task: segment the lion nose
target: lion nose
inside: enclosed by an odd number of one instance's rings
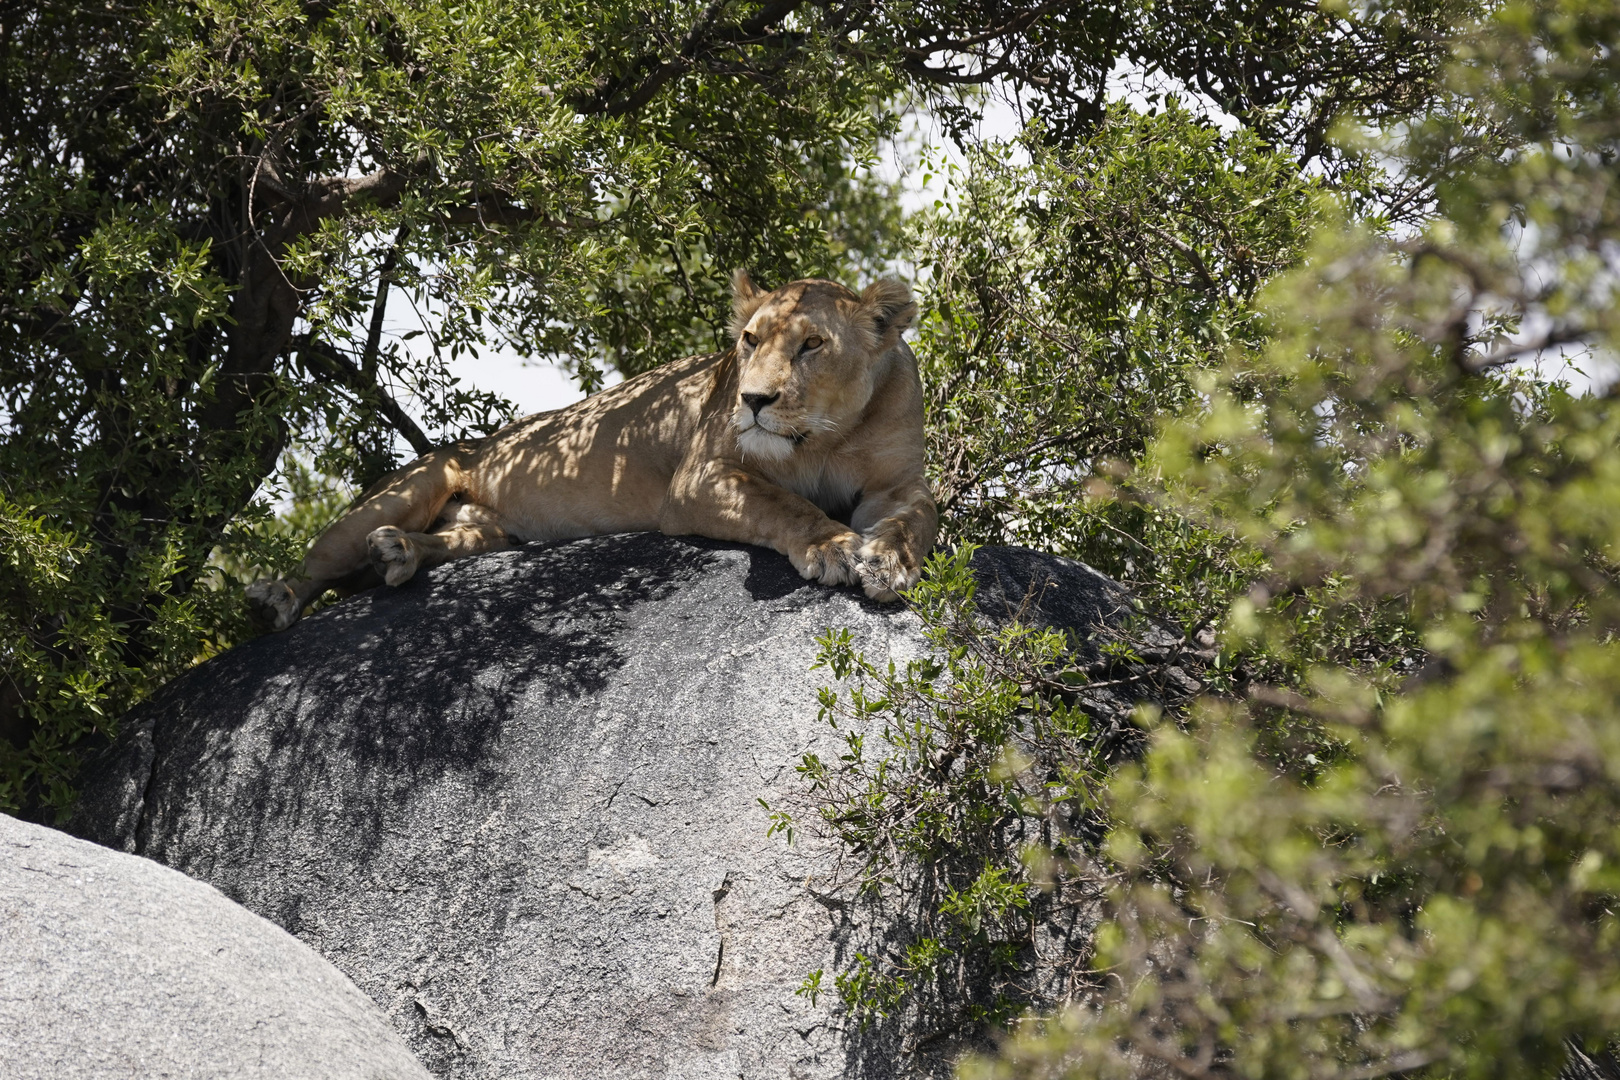
[[[780,398],[780,391],[769,395],[754,393],[741,393],[741,398],[751,409],[756,417],[760,411]]]

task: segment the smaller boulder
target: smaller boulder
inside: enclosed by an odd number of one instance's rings
[[[214,888],[142,858],[126,855],[0,814],[0,1076],[15,1080],[167,1078],[345,1080],[428,1080],[428,1076],[382,1014],[342,973],[285,931],[225,898]]]

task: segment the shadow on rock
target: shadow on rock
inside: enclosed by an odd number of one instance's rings
[[[335,805],[357,848],[370,854],[389,819],[412,793],[454,771],[476,786],[497,782],[489,762],[516,704],[533,690],[574,698],[599,692],[626,657],[615,640],[628,610],[667,595],[679,582],[701,574],[714,556],[702,548],[657,544],[575,545],[560,559],[555,545],[534,544],[497,556],[457,563],[397,588],[377,588],[307,618],[293,634],[265,635],[195,669],[124,719],[125,737],[92,766],[86,788],[94,799],[98,767],[113,766],[129,739],[152,739],[152,782],[145,788],[132,837],[87,833],[108,845],[156,856],[185,828],[227,831],[250,849],[259,822],[273,820],[279,829],[304,823],[311,800],[327,815]],[[199,796],[230,787],[228,831],[205,810],[181,815],[179,807],[205,808],[218,801]],[[253,736],[239,739],[235,732],[251,716]],[[185,770],[165,769],[168,760],[186,761]]]
[[[768,550],[708,540],[635,533],[532,546],[447,564],[398,589],[374,589],[202,664],[125,718],[119,738],[85,773],[71,831],[200,877],[316,948],[377,1003],[430,1071],[459,1080],[739,1076],[754,1080],[839,1080],[946,1075],[961,1046],[942,1039],[907,1049],[898,1017],[860,1030],[836,1009],[835,992],[815,1002],[796,992],[812,969],[834,972],[872,944],[865,917],[814,887],[839,853],[810,836],[790,847],[770,832],[769,807],[803,794],[802,756],[839,753],[836,735],[818,716],[818,693],[831,676],[812,667],[821,633],[843,627],[873,659],[903,662],[925,647],[913,612],[802,581],[785,558]],[[1070,631],[1077,643],[1132,613],[1121,587],[1080,564],[1015,549],[985,549],[975,558],[980,610],[994,622],[1012,615]],[[1127,719],[1132,705],[1113,679],[1088,708]]]

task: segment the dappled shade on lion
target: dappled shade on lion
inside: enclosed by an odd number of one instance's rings
[[[886,278],[857,293],[832,281],[804,280],[765,292],[739,271],[734,280],[732,348],[659,367],[563,409],[522,418],[484,439],[463,441],[431,451],[376,483],[313,544],[298,579],[258,582],[246,594],[257,618],[272,629],[286,629],[322,592],[402,584],[422,568],[522,542],[651,530],[759,544],[784,554],[804,578],[828,584],[859,584],[870,598],[889,600],[916,581],[938,530],[937,511],[924,478],[922,392],[915,358],[900,337],[918,312],[908,286]]]

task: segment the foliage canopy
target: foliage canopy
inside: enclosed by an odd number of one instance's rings
[[[943,558],[914,602],[939,630],[942,659],[891,673],[830,636],[826,663],[865,687],[823,705],[879,729],[842,761],[805,763],[834,833],[867,853],[866,882],[910,891],[933,922],[898,958],[863,957],[832,981],[855,1011],[904,1010],[952,972],[990,973],[992,996],[930,999],[960,1022],[1005,1021],[1027,1004],[1067,1007],[1030,1022],[981,1073],[1010,1076],[1528,1074],[1620,1029],[1616,934],[1616,538],[1620,536],[1620,436],[1613,395],[1579,397],[1507,366],[1550,350],[1614,346],[1619,10],[1597,0],[1502,4],[1473,26],[1474,5],[1083,5],[989,2],[684,4],[211,0],[152,6],[37,1],[0,16],[0,231],[10,252],[0,287],[0,809],[65,806],[77,757],[127,705],[188,664],[241,638],[235,578],[289,562],[332,507],[308,467],[361,486],[395,464],[396,439],[417,449],[500,425],[511,406],[453,382],[447,361],[498,342],[569,367],[585,386],[720,343],[724,271],[745,264],[771,282],[813,273],[853,281],[909,256],[926,277],[917,348],[930,390],[928,438],[950,537],[963,542],[1024,542],[1088,559],[1181,623],[1210,697],[1158,693],[1136,729],[1099,723],[1075,690],[1118,673],[1076,666],[1064,640],[1021,630],[986,639],[965,615],[962,561]],[[965,131],[978,105],[956,89],[1005,79],[1031,112],[1020,159],[997,147],[975,154],[942,203],[906,221],[866,165],[916,101]],[[1056,998],[1018,975],[1037,915],[1068,903],[1104,918],[1096,953],[1067,957],[1072,977]],[[1195,89],[1237,121],[1224,133],[1167,93],[1149,110],[1106,104],[1106,81],[1122,59],[1169,88]],[[426,363],[385,330],[400,303],[432,313]],[[301,495],[301,519],[272,522],[259,493],[269,480]],[[1141,666],[1141,640],[1104,642],[1111,663]],[[1009,821],[1045,828],[1010,842]]]
[[[931,666],[883,672],[830,638],[827,657],[861,682],[833,708],[880,721],[876,735],[838,763],[806,761],[826,826],[868,852],[909,849],[948,881],[906,880],[884,865],[862,879],[870,890],[910,890],[932,922],[955,936],[945,958],[1027,971],[1042,907],[1099,911],[1096,953],[1069,958],[1084,973],[1058,1010],[1024,1020],[999,1057],[966,1068],[982,1077],[1553,1075],[1573,1052],[1598,1056],[1620,1026],[1615,913],[1620,744],[1616,740],[1620,425],[1615,392],[1581,395],[1513,366],[1529,359],[1558,365],[1614,350],[1616,59],[1620,14],[1610,3],[1507,4],[1461,34],[1445,78],[1446,105],[1394,128],[1342,134],[1374,145],[1397,174],[1432,179],[1432,214],[1407,229],[1354,215],[1355,198],[1322,202],[1299,266],[1268,283],[1251,313],[1261,330],[1221,342],[1218,362],[1190,366],[1188,406],[1105,484],[1054,474],[1094,500],[1080,521],[1131,509],[1175,523],[1162,536],[1207,538],[1216,582],[1160,558],[1150,588],[1215,621],[1206,697],[1192,709],[1141,712],[1147,747],[1138,764],[1108,762],[1095,717],[1074,718],[1047,686],[1064,671],[1063,653],[1037,636],[949,631],[966,583],[943,561],[917,601],[948,647]],[[941,958],[907,952],[858,964],[837,986],[853,1009],[875,1015],[925,1001]],[[927,829],[936,847],[920,850],[910,818],[942,809],[980,832]],[[942,775],[938,755],[975,719],[975,761]]]
[[[1381,1075],[1419,1070],[1455,1075],[1549,1075],[1563,1063],[1570,1040],[1595,1052],[1620,1028],[1620,978],[1614,946],[1620,746],[1616,741],[1620,421],[1613,394],[1578,397],[1501,369],[1555,345],[1613,348],[1614,51],[1620,15],[1610,4],[1508,5],[1460,41],[1451,84],[1483,122],[1512,136],[1513,152],[1467,162],[1438,185],[1436,219],[1411,236],[1381,237],[1346,223],[1324,226],[1304,267],[1271,291],[1277,333],[1262,353],[1237,357],[1208,385],[1212,407],[1168,428],[1148,463],[1177,505],[1238,535],[1265,555],[1268,571],[1227,612],[1225,645],[1290,657],[1302,673],[1298,686],[1250,685],[1245,703],[1207,704],[1184,730],[1160,725],[1147,758],[1113,783],[1108,855],[1121,869],[1113,923],[1097,961],[1126,987],[1092,1016],[1015,1052],[1033,1074],[1158,1075],[1195,1068],[1245,1076]],[[1297,611],[1304,596],[1336,609],[1398,603],[1418,638],[1412,667],[1353,661],[1317,650]],[[1414,126],[1387,149],[1420,168],[1451,159],[1472,132],[1440,119]],[[1266,750],[1267,734],[1288,727],[1318,730],[1335,751],[1318,766]],[[1239,386],[1259,375],[1266,387],[1257,397]]]
[[[770,282],[811,274],[855,280],[907,250],[892,192],[865,167],[914,102],[965,128],[978,106],[960,91],[997,80],[1017,88],[1053,147],[1083,142],[1103,118],[1107,76],[1123,58],[1175,84],[1199,85],[1245,122],[1311,157],[1339,101],[1378,101],[1391,110],[1427,98],[1450,3],[1430,0],[1405,14],[1321,10],[1304,0],[1247,13],[1216,6],[1179,13],[1134,0],[1102,5],[966,0],[683,3],[468,0],[195,0],[180,4],[30,0],[0,15],[0,228],[10,257],[0,275],[0,499],[15,543],[0,582],[9,609],[0,648],[0,806],[66,802],[77,753],[125,707],[195,659],[242,637],[234,573],[288,565],[299,538],[266,527],[266,488],[290,487],[288,450],[359,489],[398,463],[394,451],[485,432],[510,418],[510,404],[454,382],[448,361],[497,344],[564,365],[591,388],[607,367],[627,373],[718,343],[726,272],[745,265]],[[425,358],[389,330],[407,308],[427,314]]]

